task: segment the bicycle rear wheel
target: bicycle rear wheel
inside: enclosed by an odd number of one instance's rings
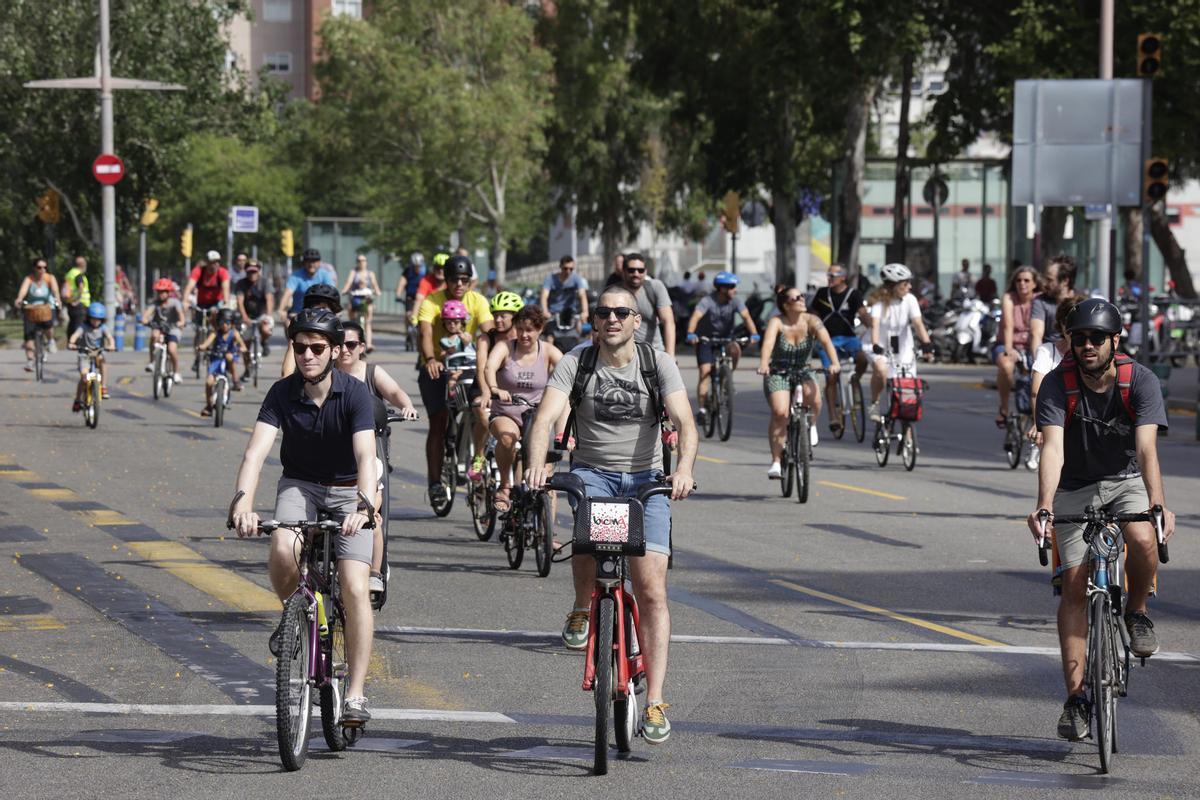
[[[505,530],[502,534],[508,565],[513,570],[519,569],[523,561],[525,546],[525,533],[520,518],[520,513],[515,511],[516,499],[514,498],[512,509],[508,520],[505,524]],[[510,495],[517,490],[510,490]]]
[[[710,376],[710,390],[705,405],[705,415],[704,434],[706,438],[711,438],[717,428],[717,418],[720,412],[720,406],[718,394],[719,390],[717,384],[716,375]]]
[[[608,770],[608,742],[609,712],[612,701],[613,661],[613,645],[615,604],[612,597],[601,597],[598,606],[596,619],[597,625],[597,636],[595,650],[595,680],[593,686],[595,709],[594,775],[605,775]]]
[[[220,428],[223,424],[224,410],[226,401],[224,376],[219,375],[214,383],[213,396],[213,417],[214,427]]]
[[[277,738],[282,764],[289,771],[299,770],[305,762],[309,744],[312,702],[308,671],[309,657],[311,645],[309,623],[306,611],[307,601],[304,595],[298,592],[287,601],[283,612],[280,656],[276,663],[276,718]]]
[[[443,494],[437,497],[430,496],[431,506],[437,517],[446,517],[450,512],[453,506],[456,493],[457,477],[457,471],[455,446],[457,438],[457,425],[452,411],[444,434],[443,453],[443,462],[440,476],[443,487]]]
[[[534,501],[533,524],[533,541],[537,570],[539,577],[547,577],[551,569],[553,550],[553,536],[552,531],[549,498],[541,493]]]
[[[726,441],[731,437],[733,410],[734,386],[731,366],[725,363],[720,370],[719,383],[721,387],[721,392],[718,401],[720,412],[718,419],[718,433],[721,441]]]
[[[1093,599],[1090,611],[1091,634],[1089,638],[1088,661],[1088,678],[1091,684],[1092,706],[1095,717],[1094,735],[1098,746],[1102,772],[1106,774],[1111,771],[1115,749],[1115,719],[1116,693],[1114,689],[1114,676],[1112,632],[1113,621],[1107,594],[1096,594]]]
[[[852,403],[850,415],[857,442],[862,443],[865,438],[867,428],[866,427],[865,405],[863,399],[861,384],[860,380],[849,379]]]
[[[910,422],[903,422],[900,448],[903,465],[907,471],[912,471],[915,467],[917,455],[917,450],[915,428]]]
[[[1008,464],[1010,468],[1015,469],[1020,462],[1022,450],[1021,436],[1016,419],[1010,416],[1006,422],[1004,446],[1006,458]]]
[[[36,382],[41,382],[45,380],[44,371],[44,364],[46,356],[46,347],[44,339],[44,335],[41,331],[37,331],[34,338],[35,353],[34,357],[35,371],[35,378]]]
[[[329,628],[329,635],[323,638],[322,647],[326,658],[327,682],[320,690],[320,707],[323,735],[327,745],[331,751],[340,752],[346,748],[347,742],[341,723],[342,712],[348,673],[348,662],[345,647],[345,629],[341,611],[330,600],[327,609]]]
[[[840,372],[834,378],[833,404],[829,411],[830,423],[837,422],[840,424],[833,430],[834,439],[840,440],[844,436],[846,423],[848,399],[847,387]]]
[[[890,428],[882,422],[877,422],[873,441],[873,445],[877,462],[880,467],[885,467],[888,461],[890,453]]]

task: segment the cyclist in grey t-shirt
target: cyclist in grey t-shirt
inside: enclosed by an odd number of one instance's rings
[[[636,341],[646,342],[674,357],[675,353],[675,322],[673,306],[665,285],[660,281],[647,275],[645,258],[640,254],[632,253],[625,256],[623,270],[623,285],[633,296],[641,321],[635,336]]]

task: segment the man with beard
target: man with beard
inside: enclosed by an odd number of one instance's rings
[[[625,255],[622,271],[622,285],[635,299],[635,307],[639,315],[640,323],[635,335],[636,341],[648,343],[674,357],[675,351],[675,322],[673,305],[665,285],[659,280],[648,276],[645,259],[639,252]]]

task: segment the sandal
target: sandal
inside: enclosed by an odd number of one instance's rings
[[[507,513],[511,507],[511,502],[509,496],[509,488],[502,488],[497,490],[493,502],[493,508],[499,513]]]
[[[843,427],[843,423],[836,421],[831,421],[829,424],[830,431],[835,437],[841,434]]]
[[[1003,429],[1007,426],[1008,414],[1005,410],[997,413],[994,421],[998,429]]]
[[[212,415],[213,411],[213,406],[209,405],[204,408],[199,414],[203,417],[208,417]]]

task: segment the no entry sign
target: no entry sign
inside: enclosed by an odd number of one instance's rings
[[[102,154],[94,160],[92,170],[94,176],[99,183],[106,185],[114,185],[122,179],[125,173],[123,161],[118,156],[110,154]]]

